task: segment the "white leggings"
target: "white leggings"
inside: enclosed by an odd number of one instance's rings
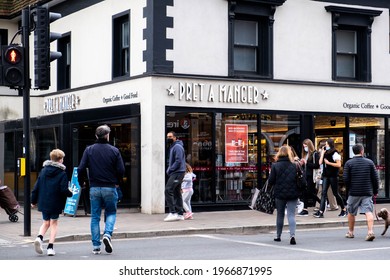
[[[183,209],[184,207],[185,212],[190,213],[188,212],[192,212],[191,201],[192,196],[194,191],[193,191],[192,187],[189,191],[186,191],[182,193],[183,205]]]

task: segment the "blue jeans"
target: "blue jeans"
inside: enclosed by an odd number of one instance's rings
[[[295,211],[297,204],[298,200],[297,199],[287,200],[275,198],[275,204],[277,211],[276,226],[277,232],[275,237],[280,238],[283,230],[285,214],[285,210],[287,209],[287,217],[289,228],[290,233],[290,237],[294,237],[295,236],[296,228]]]
[[[92,239],[92,243],[94,248],[99,248],[101,244],[100,237],[100,225],[101,213],[103,207],[105,210],[105,226],[103,235],[106,235],[111,238],[113,232],[116,219],[117,203],[118,199],[118,195],[117,191],[115,187],[101,187],[91,186],[90,191],[91,213],[91,224],[90,224]]]

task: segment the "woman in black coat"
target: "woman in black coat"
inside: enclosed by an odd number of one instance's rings
[[[276,224],[277,232],[276,238],[274,238],[274,241],[280,242],[284,223],[285,210],[287,207],[287,216],[290,233],[290,245],[296,245],[295,234],[296,228],[295,211],[297,204],[299,193],[297,186],[297,167],[292,154],[290,146],[282,146],[279,150],[275,158],[276,162],[272,166],[269,179],[268,178],[268,183],[274,186],[274,191],[277,214]]]

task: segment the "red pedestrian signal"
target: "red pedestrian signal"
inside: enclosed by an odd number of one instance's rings
[[[3,69],[2,70],[2,85],[12,87],[12,88],[17,87],[22,87],[25,85],[24,72],[24,48],[18,45],[11,45],[7,46],[2,46],[2,65]]]
[[[22,55],[18,49],[14,48],[10,48],[6,50],[5,57],[6,61],[11,64],[15,64],[19,63],[20,60]]]

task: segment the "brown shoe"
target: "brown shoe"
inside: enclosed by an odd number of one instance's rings
[[[365,240],[368,241],[372,241],[376,238],[375,237],[374,233],[370,233],[366,236]]]

